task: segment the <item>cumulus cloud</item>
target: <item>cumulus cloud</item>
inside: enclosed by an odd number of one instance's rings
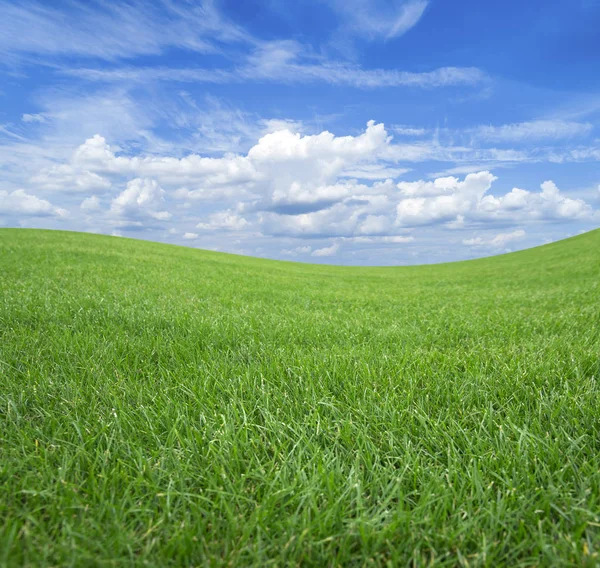
[[[465,216],[477,209],[478,204],[497,178],[489,172],[485,171],[474,174],[470,174],[461,182],[458,178],[450,177],[437,179],[432,182],[421,181],[410,183],[402,182],[398,184],[401,194],[408,197],[400,200],[396,208],[396,224],[403,226],[414,226],[452,220],[460,215]]]
[[[53,206],[50,202],[27,193],[24,190],[20,189],[10,192],[0,190],[0,213],[3,214],[33,216],[46,216],[65,217],[69,213],[64,209]]]
[[[164,204],[164,191],[155,180],[137,178],[128,182],[126,189],[112,200],[110,212],[117,217],[131,218],[148,217],[162,221],[170,219],[172,215],[168,211],[161,210]]]
[[[521,217],[546,220],[577,219],[588,217],[593,213],[591,206],[581,199],[574,199],[564,196],[552,181],[547,181],[541,184],[541,192],[537,193],[515,188],[503,196],[496,197],[489,195],[482,199],[478,206],[480,214],[494,218],[510,218]]]
[[[94,195],[83,200],[80,205],[80,209],[89,212],[101,211],[100,199]]]
[[[442,224],[448,228],[459,229],[473,222],[573,219],[588,217],[593,210],[584,201],[564,196],[552,182],[545,182],[540,193],[515,188],[505,195],[491,195],[490,190],[497,177],[488,171],[469,173],[463,180],[452,176],[409,182],[375,181],[384,175],[396,176],[406,173],[404,169],[391,166],[394,147],[384,126],[370,121],[364,132],[355,136],[337,136],[327,131],[314,135],[305,135],[285,129],[264,134],[245,156],[228,154],[220,158],[208,158],[194,154],[181,158],[159,157],[130,157],[118,155],[100,135],[87,140],[75,153],[73,163],[89,172],[107,175],[133,175],[150,178],[165,187],[190,186],[174,190],[173,196],[183,200],[205,199],[214,201],[238,199],[237,207],[214,213],[196,226],[205,231],[241,231],[253,225],[268,234],[283,235],[340,237],[390,235],[398,228]],[[168,219],[168,213],[157,210],[156,199],[163,199],[164,191],[157,187],[151,190],[129,189],[113,202],[112,212],[131,209],[131,200],[154,204],[151,209],[144,205],[145,212],[155,218]],[[351,173],[361,173],[365,183],[345,178]]]
[[[210,231],[220,230],[235,231],[240,231],[249,225],[248,221],[230,210],[213,213],[209,218],[207,222],[202,222],[197,225],[197,228]]]
[[[115,152],[102,136],[96,135],[89,139],[77,149],[73,157],[73,163],[77,166],[86,168],[90,171],[122,175],[134,175],[159,179],[164,184],[179,185],[203,183],[208,186],[220,186],[240,184],[254,180],[256,173],[249,159],[238,156],[229,155],[222,158],[210,158],[192,154],[183,158],[162,157],[150,156],[141,158],[135,157],[117,156]]]
[[[593,209],[582,200],[564,196],[552,181],[546,181],[541,186],[542,191],[537,193],[515,188],[507,194],[498,196],[485,195],[497,178],[486,171],[467,175],[463,181],[453,177],[439,178],[431,182],[421,181],[410,183],[400,182],[398,186],[402,194],[410,196],[398,202],[396,224],[403,226],[416,226],[443,222],[486,221],[500,220],[505,221],[578,219],[592,216]]]
[[[196,233],[190,232],[185,232],[183,235],[183,239],[188,240],[194,240],[198,238],[200,236]]]
[[[82,192],[108,190],[111,186],[111,182],[95,173],[86,170],[80,171],[67,164],[52,167],[41,171],[30,179],[31,183],[45,190],[52,191],[69,191]]]
[[[326,247],[314,250],[311,254],[311,256],[318,257],[325,257],[334,256],[338,251],[340,247],[339,243],[334,243],[332,246]]]
[[[332,133],[325,131],[317,135],[306,136],[286,130],[282,130],[265,135],[248,153],[248,158],[257,162],[286,162],[290,160],[303,160],[318,157],[323,161],[323,173],[327,172],[331,166],[339,172],[340,166],[338,160],[346,160],[372,153],[383,146],[388,140],[388,135],[383,124],[377,124],[373,121],[369,121],[365,132],[357,136],[351,136],[337,137]],[[332,163],[332,158],[336,159]]]
[[[164,186],[179,186],[178,198],[201,198],[205,194],[212,196],[218,188],[245,190],[251,185],[263,202],[263,208],[325,203],[330,204],[350,194],[352,190],[348,184],[334,184],[341,170],[351,165],[356,167],[366,161],[377,159],[378,152],[390,142],[384,126],[371,121],[364,132],[357,136],[338,137],[326,131],[316,135],[302,135],[286,129],[264,135],[249,151],[246,156],[226,155],[221,158],[208,158],[193,154],[180,159],[168,157],[129,157],[117,155],[103,137],[97,135],[87,140],[76,151],[73,157],[74,166],[91,172],[109,175],[132,175],[156,179]]]
[[[262,183],[263,207],[282,213],[304,213],[330,206],[355,192],[353,184],[336,182],[342,171],[350,166],[355,167],[369,161],[376,160],[383,148],[389,144],[390,139],[383,125],[370,121],[365,131],[359,135],[338,137],[326,131],[317,135],[305,136],[285,130],[265,135],[248,153],[248,159],[254,164]]]
[[[126,188],[112,198],[106,218],[115,225],[121,222],[131,225],[155,225],[154,221],[166,221],[185,211],[186,223],[192,221],[200,232],[223,235],[264,235],[303,238],[332,238],[338,246],[342,239],[353,239],[355,243],[396,244],[411,242],[413,236],[405,234],[416,227],[437,227],[459,231],[485,225],[506,227],[530,222],[591,219],[594,213],[590,205],[581,199],[564,195],[552,181],[543,182],[539,192],[516,188],[504,193],[493,190],[497,177],[487,170],[469,173],[463,177],[447,176],[415,181],[397,180],[409,171],[399,166],[404,160],[426,155],[430,159],[436,154],[419,154],[420,145],[395,144],[383,125],[370,121],[364,130],[353,135],[339,136],[327,131],[316,134],[307,134],[286,128],[265,133],[243,154],[224,153],[220,158],[195,154],[179,157],[155,155],[128,155],[99,135],[91,137],[77,148],[68,164],[48,168],[36,176],[37,185],[63,187],[67,184],[94,192],[94,196],[80,205],[87,213],[99,207],[98,191],[106,194],[127,181]],[[204,212],[201,217],[197,208],[200,201]],[[309,254],[290,248],[291,254]]]

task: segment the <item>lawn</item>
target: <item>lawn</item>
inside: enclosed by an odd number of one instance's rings
[[[526,251],[468,262],[397,268],[332,267],[263,260],[114,237],[54,231],[2,229],[0,237],[0,566],[555,566],[600,565],[600,230]]]

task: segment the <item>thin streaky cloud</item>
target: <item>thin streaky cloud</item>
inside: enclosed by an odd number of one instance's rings
[[[429,0],[394,1],[390,7],[390,2],[382,2],[378,0],[331,0],[330,5],[343,19],[342,31],[372,41],[387,41],[403,35],[418,24],[425,12],[429,4]]]
[[[516,142],[530,140],[571,138],[588,134],[593,130],[593,125],[589,123],[559,120],[537,120],[525,122],[508,124],[498,126],[486,125],[479,126],[478,128],[471,130],[472,136],[485,140],[495,142]]]
[[[321,64],[307,64],[287,62],[278,66],[268,67],[250,65],[236,69],[181,68],[151,67],[142,68],[126,67],[111,70],[89,68],[79,69],[63,68],[61,73],[88,80],[108,82],[131,81],[141,82],[154,81],[171,81],[185,83],[235,84],[246,82],[259,82],[264,81],[291,84],[322,83],[368,89],[400,87],[433,88],[476,85],[486,80],[485,72],[473,67],[444,67],[421,73],[386,69],[366,69],[342,62],[325,62]]]
[[[50,4],[32,1],[17,4],[8,0],[0,0],[0,55],[13,64],[20,60],[37,61],[61,57],[82,57],[113,61],[147,55],[159,55],[173,47],[203,53],[210,53],[220,50],[216,42],[230,42],[251,41],[251,37],[240,28],[221,18],[211,2],[204,2],[193,5],[170,0],[154,4],[136,1],[129,3],[111,3],[97,2],[73,3],[69,12]]]
[[[387,35],[387,39],[399,36],[404,34],[418,23],[422,17],[428,5],[428,1],[422,1],[411,2],[403,6],[395,22]]]

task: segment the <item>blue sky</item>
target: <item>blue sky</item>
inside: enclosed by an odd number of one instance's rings
[[[0,1],[0,226],[66,229],[119,235],[271,258],[342,264],[414,264],[473,258],[534,246],[600,226],[600,0],[508,0],[501,2],[422,0],[260,0],[67,1]]]

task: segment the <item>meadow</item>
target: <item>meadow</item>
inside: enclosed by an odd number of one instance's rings
[[[398,268],[338,267],[271,261],[113,237],[54,231],[2,229],[0,237],[0,566],[598,566],[600,560],[600,230],[526,251],[466,262]]]

